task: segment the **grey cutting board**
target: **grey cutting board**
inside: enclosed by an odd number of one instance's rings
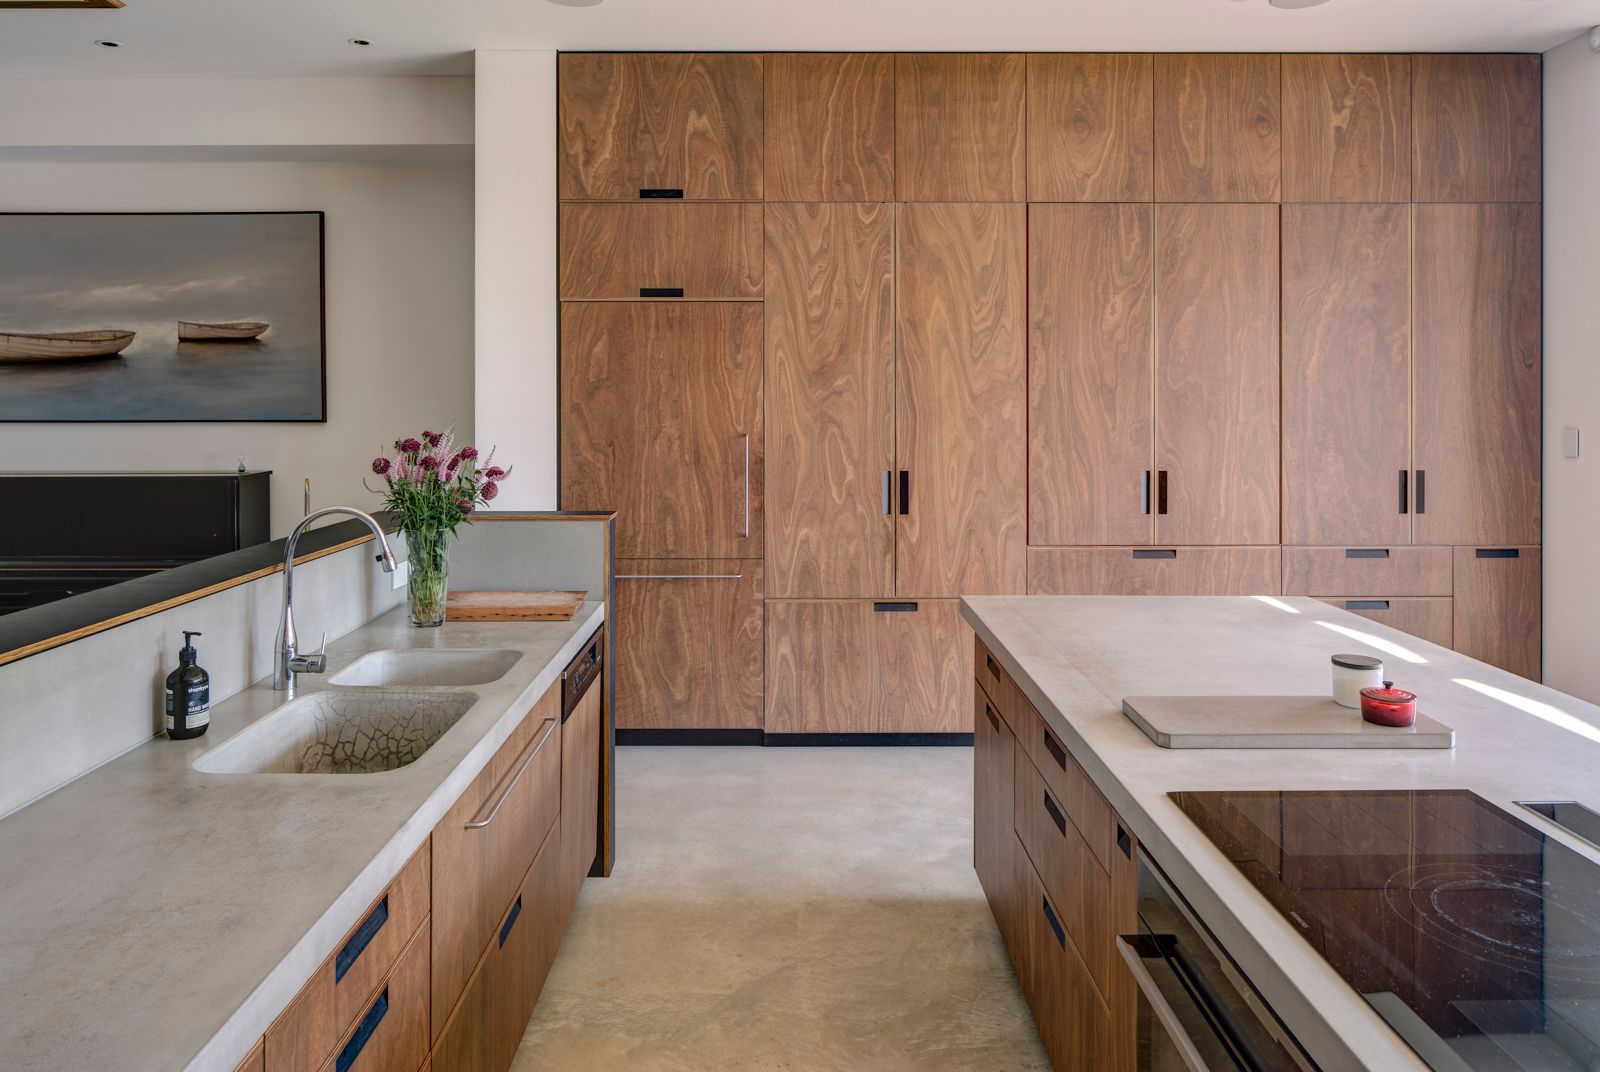
[[[1454,747],[1454,730],[1420,713],[1413,728],[1380,727],[1364,721],[1359,711],[1346,708],[1323,696],[1142,696],[1123,699],[1123,712],[1160,747],[1194,749],[1370,748],[1435,749]]]

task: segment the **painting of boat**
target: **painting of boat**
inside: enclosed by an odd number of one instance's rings
[[[130,345],[136,332],[114,329],[45,333],[26,333],[0,332],[0,362],[24,362],[102,358],[115,356]]]
[[[180,342],[211,341],[254,341],[270,327],[269,323],[248,321],[239,322],[205,323],[185,321],[178,321],[178,337]]]

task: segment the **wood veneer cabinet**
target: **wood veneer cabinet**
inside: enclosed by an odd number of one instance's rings
[[[896,196],[899,201],[1023,201],[1026,197],[1026,58],[1019,54],[953,54],[909,53],[896,56],[894,117]]]
[[[895,59],[891,54],[855,53],[791,53],[767,55],[765,64],[766,200],[770,201],[888,201],[894,197]]]
[[[1275,202],[1281,197],[1280,57],[1275,54],[1173,54],[1154,57],[1154,148],[1155,200],[1162,202]]]
[[[598,682],[591,686],[576,708],[566,717],[561,730],[561,808],[559,828],[560,876],[559,918],[569,918],[598,854],[600,789],[600,766],[605,729],[601,686]]]
[[[1077,201],[1134,202],[1153,199],[1153,60],[1149,54],[1032,54],[1027,57],[1027,196],[1030,202]]]
[[[1028,593],[1056,595],[1245,595],[1278,594],[1281,584],[1282,555],[1279,547],[1168,547],[1029,547],[1028,552]]]
[[[1412,194],[1412,152],[1411,57],[1401,55],[1290,54],[1282,57],[1282,128],[1283,201],[1334,202],[1409,202]]]
[[[1542,188],[1541,59],[1538,55],[1425,54],[1412,57],[1415,109],[1414,134],[1415,200],[1422,202],[1451,201],[1459,202],[1540,201]]]
[[[687,199],[758,200],[763,196],[763,57],[755,54],[712,53],[563,53],[558,60],[559,157],[558,184],[560,198],[584,200],[634,200],[645,190],[676,190]]]
[[[1018,748],[1012,732],[1000,710],[999,704],[980,687],[975,691],[974,734],[974,865],[1007,948],[1016,958],[1019,934],[1013,879],[1015,779]]]
[[[762,291],[762,207],[758,204],[691,203],[646,201],[631,203],[564,203],[560,212],[562,299],[639,299],[654,296],[696,299],[758,299]]]
[[[1455,593],[1453,646],[1457,651],[1535,681],[1541,678],[1541,552],[1539,547],[1457,547],[1454,552]]]
[[[1450,547],[1419,547],[1402,545],[1389,547],[1286,547],[1283,552],[1284,572],[1284,593],[1290,595],[1328,596],[1358,594],[1388,594],[1411,597],[1448,596],[1452,594],[1453,556]]]
[[[1394,597],[1350,596],[1339,598],[1318,597],[1325,602],[1393,628],[1447,648],[1454,645],[1454,601],[1448,597]]]

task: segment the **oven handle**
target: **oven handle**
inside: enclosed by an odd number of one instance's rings
[[[1157,961],[1172,971],[1213,1029],[1224,1048],[1232,1056],[1235,1067],[1246,1072],[1268,1072],[1267,1066],[1258,1059],[1229,1013],[1194,966],[1177,936],[1172,934],[1130,934],[1117,937],[1118,951],[1157,1018],[1172,1040],[1189,1072],[1212,1072],[1146,966],[1147,961]]]

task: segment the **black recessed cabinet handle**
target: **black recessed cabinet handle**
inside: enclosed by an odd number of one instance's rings
[[[1116,843],[1119,849],[1126,858],[1132,859],[1132,842],[1131,837],[1120,824],[1117,827],[1117,832]]]
[[[918,603],[913,601],[875,601],[873,605],[874,612],[881,613],[915,613],[918,609]]]
[[[498,936],[498,947],[503,947],[514,927],[522,911],[522,898],[519,896],[514,903],[500,929]]]
[[[1131,556],[1137,560],[1174,559],[1178,557],[1177,549],[1134,549]]]
[[[998,731],[1000,727],[998,719],[991,705],[986,702],[984,706],[986,715],[993,728]]]
[[[639,294],[640,298],[684,298],[684,289],[680,287],[639,287]]]
[[[1151,470],[1142,470],[1140,498],[1140,515],[1149,515],[1151,511]]]
[[[902,515],[908,515],[910,502],[910,476],[908,470],[903,469],[898,472],[899,495],[898,512]]]
[[[1049,903],[1047,898],[1041,898],[1043,912],[1054,934],[1059,946],[1064,949],[1066,945],[1066,935],[1054,912]]]
[[[642,199],[682,199],[684,195],[682,188],[641,188],[638,195]]]
[[[1415,473],[1415,512],[1420,515],[1426,513],[1426,475],[1424,470],[1418,469]]]
[[[1062,770],[1066,770],[1066,755],[1064,750],[1047,729],[1043,735],[1045,747],[1055,762]]]
[[[1390,600],[1373,599],[1363,600],[1345,600],[1345,609],[1353,611],[1386,611],[1390,609]]]
[[[1162,515],[1168,514],[1168,471],[1159,469],[1157,476],[1157,514]]]
[[[354,1034],[339,1053],[335,1063],[335,1072],[348,1072],[362,1053],[366,1045],[385,1017],[389,1009],[389,992],[386,987],[359,1024]]]
[[[992,656],[986,655],[986,667],[991,675],[998,679],[1002,676],[1002,671]]]
[[[1391,556],[1388,548],[1347,548],[1344,553],[1345,559],[1387,559]]]
[[[885,469],[882,473],[881,490],[881,507],[883,515],[890,515],[892,511],[892,476],[891,471]]]
[[[1408,471],[1401,468],[1398,472],[1398,488],[1399,512],[1402,516],[1408,513],[1409,505],[1408,482]]]
[[[1047,791],[1043,795],[1044,807],[1061,835],[1066,836],[1066,819]]]
[[[389,919],[389,909],[387,895],[370,913],[336,955],[336,966],[335,983],[339,983],[362,954]]]
[[[1474,556],[1479,559],[1516,559],[1520,557],[1520,550],[1516,548],[1477,548]]]

